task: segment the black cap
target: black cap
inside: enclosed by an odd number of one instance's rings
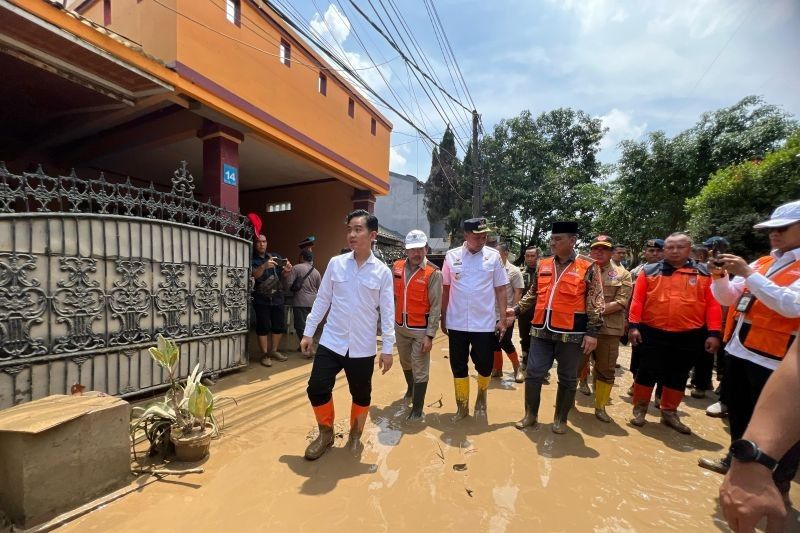
[[[552,223],[551,233],[556,234],[578,234],[578,223],[573,221],[557,221]]]
[[[302,249],[311,246],[315,243],[315,236],[312,235],[307,237],[303,240],[298,243],[298,246]]]
[[[488,233],[490,230],[486,222],[486,218],[473,218],[464,220],[463,225],[464,231],[475,233]]]
[[[655,247],[656,248],[663,249],[664,245],[664,240],[660,239],[656,238],[658,239],[650,239],[645,242],[645,247],[647,248],[651,248]]]
[[[711,249],[717,242],[726,246],[730,246],[729,241],[723,237],[719,236],[713,236],[708,239],[701,244]]]

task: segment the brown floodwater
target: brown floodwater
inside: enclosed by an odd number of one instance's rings
[[[646,427],[639,429],[628,424],[631,408],[625,393],[631,381],[627,368],[630,351],[624,348],[609,411],[615,422],[607,425],[595,419],[590,398],[578,393],[577,408],[570,414],[568,434],[556,435],[551,430],[556,383],[544,387],[539,428],[523,432],[512,427],[523,411],[523,386],[513,382],[507,358],[503,380],[493,378],[488,397],[488,418],[482,421],[471,417],[455,424],[451,419],[455,405],[445,337],[434,343],[425,423],[404,421],[408,410],[400,400],[406,388],[398,360],[387,375],[374,374],[373,404],[363,439],[365,446],[359,458],[344,450],[350,406],[345,377],[340,375],[334,393],[338,434],[334,447],[317,462],[304,461],[302,454],[314,431],[314,420],[304,392],[310,363],[297,354],[269,369],[256,365],[220,381],[214,389],[239,401],[224,408],[225,434],[214,442],[203,474],[168,476],[66,525],[59,531],[225,531],[349,531],[509,531],[621,532],[636,531],[728,531],[718,506],[717,492],[722,477],[696,466],[699,456],[720,456],[729,441],[725,422],[705,416],[704,409],[717,398],[698,400],[687,397],[679,410],[694,434],[684,436],[658,423],[658,412],[651,407]],[[800,520],[796,511],[791,514],[790,531],[800,531]],[[800,502],[800,492],[795,482],[791,493],[793,502]],[[471,404],[477,388],[472,380]]]

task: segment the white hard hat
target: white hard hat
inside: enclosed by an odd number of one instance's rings
[[[425,233],[420,230],[411,230],[407,235],[405,239],[405,248],[408,249],[421,248],[426,246],[428,241]]]

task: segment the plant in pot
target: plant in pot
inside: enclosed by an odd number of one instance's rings
[[[143,432],[150,444],[149,455],[160,454],[167,457],[174,448],[177,459],[181,461],[199,461],[207,455],[212,438],[218,435],[218,426],[213,411],[217,400],[211,391],[200,382],[202,375],[199,362],[194,368],[183,386],[175,376],[180,356],[179,346],[173,341],[158,334],[156,347],[148,348],[152,359],[167,372],[170,385],[163,400],[144,407],[137,407],[132,410],[131,437],[134,444],[139,432]]]

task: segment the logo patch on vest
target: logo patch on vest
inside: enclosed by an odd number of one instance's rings
[[[552,266],[548,265],[542,265],[540,268],[539,272],[543,274],[552,274]]]
[[[615,279],[618,275],[616,271],[612,269],[608,271],[608,277],[612,279]]]
[[[691,276],[688,282],[690,286],[695,286],[697,283],[697,276]]]

